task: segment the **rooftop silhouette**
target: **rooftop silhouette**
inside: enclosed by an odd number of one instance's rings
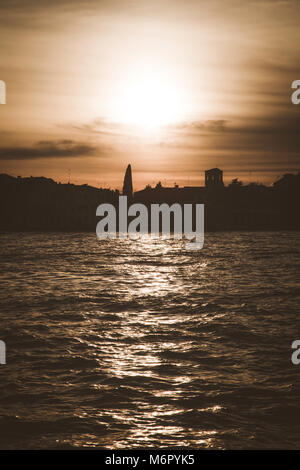
[[[129,202],[139,202],[148,205],[154,203],[205,204],[205,230],[300,230],[298,202],[300,195],[300,174],[286,174],[269,187],[256,183],[245,185],[236,178],[227,187],[223,183],[223,172],[219,168],[205,171],[205,186],[164,187],[160,182],[154,187],[147,185],[145,189],[133,193],[131,164],[127,166],[123,187],[123,194],[129,197]],[[5,174],[0,174],[0,190],[1,200],[0,209],[1,231],[59,230],[83,230],[94,231],[97,223],[96,209],[102,202],[108,202],[118,206],[119,190],[99,189],[88,185],[62,184],[46,177],[15,177]]]

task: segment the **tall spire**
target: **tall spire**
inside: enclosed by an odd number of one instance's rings
[[[125,176],[124,178],[123,189],[122,194],[128,197],[129,200],[133,198],[133,194],[132,177],[131,165],[129,164],[126,170]]]

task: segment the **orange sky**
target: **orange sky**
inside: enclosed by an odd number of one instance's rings
[[[299,107],[291,103],[291,82],[300,78],[299,24],[300,4],[299,0],[159,0],[1,0],[0,7],[0,79],[7,83],[7,105],[0,105],[0,171],[16,175],[48,176],[60,181],[67,181],[70,168],[72,182],[120,188],[127,163],[132,163],[135,190],[160,180],[167,185],[203,184],[204,169],[217,166],[223,169],[226,183],[236,176],[245,181],[259,181],[269,184],[285,172],[299,170]]]

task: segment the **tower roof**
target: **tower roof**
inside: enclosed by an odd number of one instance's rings
[[[204,172],[208,174],[211,173],[223,173],[221,172],[223,171],[218,168],[213,168],[208,170],[207,170]]]

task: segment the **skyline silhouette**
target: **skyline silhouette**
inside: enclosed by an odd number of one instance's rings
[[[165,187],[159,182],[153,187],[149,184],[142,190],[133,192],[133,182],[131,164],[126,167],[123,185],[123,191],[93,187],[86,184],[80,185],[57,183],[51,179],[42,177],[18,178],[3,174],[0,175],[0,190],[1,202],[0,206],[1,230],[83,230],[94,231],[97,223],[96,209],[99,204],[105,202],[112,203],[117,209],[119,194],[127,195],[129,203],[137,202],[149,205],[158,203],[200,204],[205,204],[205,230],[298,230],[300,227],[297,204],[300,196],[300,174],[285,174],[270,187],[259,183],[244,184],[236,178],[228,185],[223,185],[223,171],[217,168],[205,171],[206,186],[179,186]]]

